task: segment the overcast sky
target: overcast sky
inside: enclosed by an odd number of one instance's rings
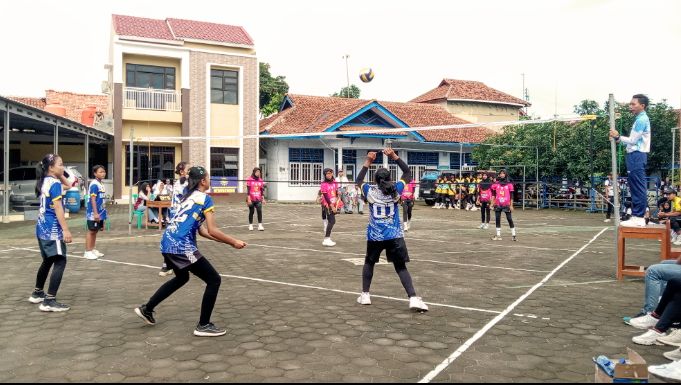
[[[103,66],[107,62],[111,17],[112,13],[162,19],[172,17],[244,26],[254,39],[259,60],[270,63],[274,74],[286,76],[292,93],[327,96],[346,85],[344,54],[349,54],[350,81],[361,86],[362,97],[393,101],[407,101],[433,88],[444,78],[476,80],[518,97],[522,96],[522,72],[533,106],[529,112],[542,117],[572,113],[573,106],[583,99],[593,99],[602,104],[612,92],[619,101],[628,101],[634,93],[647,93],[653,102],[665,99],[677,109],[681,104],[681,0],[614,0],[442,1],[430,0],[408,1],[320,1],[316,0],[270,1],[176,1],[109,0],[105,1],[4,1],[0,15],[0,34],[3,38],[0,57],[0,95],[42,96],[46,88],[96,94],[106,76]],[[359,69],[373,67],[376,77],[370,84],[362,84],[358,78]]]

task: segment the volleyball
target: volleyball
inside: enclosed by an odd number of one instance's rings
[[[367,83],[372,81],[374,77],[374,73],[372,69],[370,68],[365,68],[360,71],[360,78],[362,82]]]

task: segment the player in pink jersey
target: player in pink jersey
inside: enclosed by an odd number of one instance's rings
[[[408,231],[411,225],[412,211],[414,205],[416,185],[416,182],[413,180],[406,184],[400,198],[403,208],[404,230]]]
[[[322,207],[322,217],[324,225],[325,237],[323,242],[323,246],[331,247],[335,246],[336,243],[331,240],[331,232],[336,222],[335,215],[342,206],[342,201],[338,195],[338,184],[334,178],[334,173],[332,169],[328,168],[323,171],[324,179],[321,184],[319,193],[318,194],[318,203],[321,203]]]
[[[247,204],[249,208],[249,230],[254,231],[253,222],[254,213],[257,209],[258,223],[258,231],[264,231],[262,220],[262,206],[265,202],[264,195],[265,183],[261,177],[261,169],[257,167],[253,169],[252,175],[246,181],[248,195],[247,196]]]
[[[481,211],[481,225],[478,227],[481,229],[488,229],[491,217],[491,213],[490,206],[492,198],[492,188],[493,184],[487,173],[482,173],[482,179],[477,187],[478,193],[478,197],[477,204],[480,205]]]
[[[496,234],[492,239],[496,241],[501,241],[501,215],[502,211],[506,213],[507,219],[512,232],[512,240],[516,242],[516,230],[512,219],[513,203],[513,194],[514,190],[513,185],[509,179],[505,170],[501,170],[498,175],[497,180],[492,186],[492,207],[495,211],[496,223]]]

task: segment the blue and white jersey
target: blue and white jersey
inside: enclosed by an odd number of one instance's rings
[[[175,214],[178,209],[183,198],[187,194],[188,179],[184,177],[184,183],[181,183],[180,179],[176,180],[173,186],[173,191],[171,203],[170,214],[171,219]]]
[[[105,203],[106,193],[104,185],[99,180],[95,179],[90,183],[86,214],[89,221],[94,221],[94,211],[91,202],[91,198],[95,196],[95,200],[97,211],[99,214],[102,221],[107,219],[107,212],[105,207]]]
[[[194,254],[198,249],[197,244],[196,233],[205,220],[205,213],[214,210],[214,204],[212,198],[205,193],[198,191],[194,191],[190,196],[181,203],[175,215],[171,220],[169,225],[163,234],[160,245],[160,249],[162,253],[182,255],[186,256],[191,264],[197,261]]]
[[[367,240],[372,241],[383,241],[405,237],[401,225],[399,213],[399,197],[402,193],[405,187],[405,182],[401,180],[396,183],[397,193],[395,197],[383,194],[377,185],[371,185],[366,183],[362,185],[362,191],[369,205],[370,218],[367,230]]]
[[[38,239],[47,240],[63,240],[63,231],[58,221],[55,210],[55,205],[63,205],[63,194],[61,182],[56,178],[48,176],[44,179],[40,195],[40,207],[36,227],[36,235]]]
[[[649,118],[646,112],[643,111],[637,115],[629,137],[620,136],[620,143],[626,144],[627,152],[628,153],[636,152],[649,153],[651,145],[651,127]]]

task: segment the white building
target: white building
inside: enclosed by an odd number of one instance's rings
[[[354,180],[363,163],[368,151],[381,150],[388,142],[409,165],[413,175],[419,178],[425,169],[445,169],[460,170],[462,165],[472,166],[471,151],[479,143],[494,133],[490,129],[480,127],[408,132],[399,132],[400,128],[466,124],[470,122],[455,117],[440,106],[429,104],[385,102],[370,100],[294,95],[287,95],[280,112],[260,122],[261,145],[260,164],[266,180],[270,181],[267,194],[269,199],[280,201],[311,201],[316,199],[324,168],[344,170],[349,180]],[[379,153],[379,157],[368,173],[367,180],[373,179],[373,172],[379,167],[388,167],[393,173],[393,178],[397,179],[401,174],[397,166]],[[386,133],[354,134],[342,134],[342,132],[373,130],[385,127]],[[296,134],[338,132],[338,136],[316,136],[301,138]],[[288,135],[292,137],[268,138],[268,135]]]

